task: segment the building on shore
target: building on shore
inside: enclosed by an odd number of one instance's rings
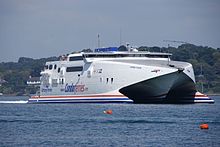
[[[26,85],[34,85],[39,86],[40,84],[40,77],[29,77],[29,78],[26,83],[28,84]]]

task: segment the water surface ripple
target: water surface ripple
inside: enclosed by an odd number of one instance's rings
[[[215,104],[190,104],[186,105],[160,104],[26,104],[27,97],[0,97],[0,142],[1,146],[103,146],[170,146],[213,146],[220,147],[220,97],[213,97]],[[201,130],[198,126],[202,123],[209,123],[209,130]],[[104,114],[103,111],[108,109],[113,109],[113,115]],[[11,101],[12,102],[4,103],[7,101]]]

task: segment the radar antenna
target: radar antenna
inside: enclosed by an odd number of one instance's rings
[[[163,42],[169,42],[181,44],[190,44],[188,42],[182,41],[170,40],[163,40]],[[168,47],[170,47],[170,44],[168,44]]]
[[[97,38],[98,36],[98,48],[100,48],[100,34],[98,34]]]

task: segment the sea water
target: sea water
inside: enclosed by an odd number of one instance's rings
[[[205,146],[203,147],[212,146],[220,147],[220,96],[213,97],[216,103],[212,104],[155,104],[72,104],[26,104],[28,97],[8,97],[0,96],[0,146],[102,146],[166,146],[170,147],[177,146]],[[209,123],[209,130],[202,130],[198,127],[203,123]],[[113,113],[110,115],[102,112],[109,109],[111,109]]]

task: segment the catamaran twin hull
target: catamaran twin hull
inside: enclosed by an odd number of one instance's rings
[[[162,53],[136,52],[112,52],[108,53],[88,53],[70,54],[65,61],[59,61],[47,62],[45,70],[41,74],[41,80],[40,93],[35,96],[33,96],[29,99],[29,103],[110,103],[132,103],[130,102],[139,103],[195,103],[200,102],[213,103],[214,101],[207,96],[197,92],[195,85],[195,81],[193,69],[191,64],[184,62],[174,61],[170,61],[170,54]]]
[[[205,103],[213,103],[214,101],[210,98],[208,96],[196,91],[195,83],[190,79],[187,75],[180,71],[178,71],[171,74],[164,75],[159,77],[144,81],[125,87],[121,89],[120,88],[120,92],[132,99],[133,99],[135,103]]]
[[[119,90],[120,93],[111,93],[91,95],[59,95],[43,96],[37,95],[30,98],[28,102],[31,103],[134,103],[190,103],[213,103],[214,101],[206,95],[196,91],[194,83],[188,77],[183,74],[178,72],[171,74],[165,75],[157,78],[144,81],[124,87]],[[177,75],[179,75],[179,79],[177,81]]]

